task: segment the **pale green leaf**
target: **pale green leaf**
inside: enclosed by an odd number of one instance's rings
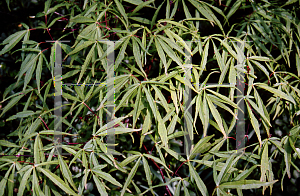
[[[241,180],[239,181],[225,182],[221,184],[220,183],[220,188],[237,189],[251,189],[260,188],[262,186],[269,186],[273,184],[279,180],[277,180],[269,182],[261,182],[257,180]]]
[[[124,19],[125,19],[127,25],[127,27],[129,23],[128,22],[127,13],[126,15],[125,10],[123,6],[118,0],[114,0],[117,6],[118,10],[121,14]]]
[[[77,195],[64,181],[47,169],[44,169],[40,167],[38,167],[36,168],[46,176],[54,183],[64,191],[69,194],[73,195]]]
[[[105,188],[102,183],[96,175],[93,175],[93,178],[97,188],[101,196],[108,196],[108,193],[106,192]]]
[[[226,137],[226,133],[223,126],[222,119],[219,112],[218,111],[215,107],[210,99],[210,97],[209,99],[207,95],[206,98],[206,99],[210,110],[220,129],[220,130],[222,133],[224,137]]]
[[[137,160],[137,161],[134,166],[131,170],[131,171],[128,176],[124,184],[123,188],[121,192],[121,196],[122,196],[124,195],[126,190],[132,179],[136,173],[138,167],[140,163],[141,157]]]
[[[26,184],[29,184],[28,181],[27,181],[30,176],[31,172],[33,169],[32,165],[31,168],[30,168],[26,171],[22,177],[22,181],[21,179],[20,185],[18,191],[18,196],[23,196],[23,195],[25,188]]]
[[[71,22],[80,23],[94,23],[95,21],[95,20],[89,17],[82,16],[78,16],[70,19]]]
[[[206,196],[210,195],[208,193],[208,191],[204,183],[198,174],[195,170],[193,166],[192,166],[190,162],[188,164],[189,166],[189,170],[191,175],[195,181],[196,183],[198,188],[202,194],[202,195]]]

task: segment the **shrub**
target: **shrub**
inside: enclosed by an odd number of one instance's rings
[[[284,4],[275,0],[258,2],[242,0],[233,2],[186,0],[164,1],[119,0],[99,2],[95,1],[49,1],[43,2],[36,1],[38,12],[31,20],[30,24],[20,23],[19,28],[2,42],[1,58],[8,62],[11,58],[20,71],[13,74],[14,82],[1,82],[6,86],[1,104],[2,132],[0,163],[1,174],[0,195],[184,195],[264,194],[268,190],[271,194],[289,184],[288,194],[298,190],[299,164],[296,160],[300,158],[299,141],[299,107],[300,57],[299,44],[300,38],[299,7],[296,0]],[[293,180],[284,180],[286,175]],[[41,3],[45,9],[39,11]]]

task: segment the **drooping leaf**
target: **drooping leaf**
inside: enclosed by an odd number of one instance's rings
[[[41,172],[46,176],[54,183],[63,190],[67,193],[73,195],[79,195],[75,193],[63,180],[56,175],[52,173],[52,172],[47,169],[44,169],[40,167],[37,167],[37,170]]]
[[[225,182],[221,184],[220,183],[220,188],[238,189],[247,189],[260,188],[262,186],[268,186],[272,184],[273,184],[279,180],[277,180],[269,182],[261,182],[257,180],[239,180],[241,181]]]
[[[121,196],[123,196],[125,193],[126,189],[130,183],[132,179],[136,173],[138,167],[140,163],[140,161],[142,157],[140,157],[135,164],[131,171],[126,179],[125,184],[124,182],[123,188],[121,192]]]

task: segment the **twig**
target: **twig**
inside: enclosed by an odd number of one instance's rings
[[[162,170],[154,160],[150,158],[147,159],[150,159],[153,163],[157,168],[158,168],[161,175],[164,183],[166,183],[166,181],[163,173]],[[172,195],[167,185],[166,184],[166,189],[169,195],[172,196]],[[147,147],[143,144],[142,144],[147,154],[150,154],[147,149]],[[139,137],[141,136],[137,133],[137,134]]]

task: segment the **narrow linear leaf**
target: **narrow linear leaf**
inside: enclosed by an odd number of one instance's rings
[[[137,160],[137,161],[133,168],[132,167],[131,171],[128,176],[124,184],[123,188],[121,192],[121,196],[124,196],[126,190],[131,181],[135,174],[140,163],[141,157]]]
[[[47,169],[44,169],[40,167],[37,167],[37,169],[45,175],[54,183],[64,191],[69,194],[79,196],[66,184],[65,183],[61,178],[60,178]]]
[[[277,180],[269,182],[261,182],[257,180],[239,180],[241,181],[225,182],[221,184],[220,183],[220,188],[237,189],[256,189],[261,187],[262,186],[269,186],[273,184],[279,180]]]
[[[188,163],[189,167],[189,170],[191,175],[194,179],[196,183],[198,188],[202,194],[202,195],[206,196],[210,195],[208,193],[208,191],[204,183],[198,174],[195,170],[193,166],[192,166],[190,162]]]

